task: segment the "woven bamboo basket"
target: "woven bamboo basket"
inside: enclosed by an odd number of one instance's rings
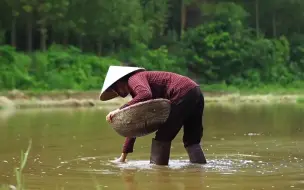
[[[120,135],[124,137],[138,137],[147,135],[152,133],[158,130],[161,124],[163,124],[168,118],[170,113],[171,105],[169,100],[165,99],[152,99],[154,100],[149,100],[132,105],[120,110],[112,116],[112,121],[110,124],[116,132]]]

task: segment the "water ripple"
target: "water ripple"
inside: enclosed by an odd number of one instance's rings
[[[146,172],[153,172],[160,168],[166,169],[169,171],[179,170],[179,172],[191,172],[194,168],[194,172],[195,171],[213,172],[218,173],[225,175],[232,175],[237,173],[244,175],[254,175],[258,176],[263,175],[280,175],[281,173],[290,174],[296,171],[295,169],[303,168],[304,165],[302,165],[297,162],[290,162],[290,160],[283,160],[263,161],[263,157],[261,157],[254,155],[236,154],[238,155],[217,155],[212,157],[208,159],[208,164],[202,165],[196,164],[192,164],[186,159],[176,159],[172,158],[169,162],[169,166],[158,166],[149,164],[149,160],[131,160],[124,163],[116,163],[112,162],[106,157],[88,157],[78,158],[73,160],[67,161],[63,161],[57,168],[67,169],[71,171],[85,172],[89,173],[113,175],[119,175],[122,170],[133,170],[138,171],[143,170]]]

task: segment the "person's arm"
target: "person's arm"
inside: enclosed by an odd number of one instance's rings
[[[148,81],[146,77],[141,77],[141,75],[131,76],[128,82],[128,84],[129,88],[133,91],[135,95],[132,100],[122,106],[120,109],[122,109],[134,104],[144,101],[152,99],[152,92]]]
[[[146,78],[144,77],[140,77],[140,75],[138,76],[134,76],[130,78],[128,82],[129,88],[133,91],[135,95],[133,99],[127,103],[120,107],[120,109],[122,109],[139,102],[148,100],[152,98],[152,93],[148,82]],[[129,153],[133,153],[134,143],[135,145],[136,138],[132,137],[134,138],[127,137],[125,140],[123,147],[122,153],[120,158],[118,159],[122,162],[125,162],[126,158]]]
[[[136,138],[131,138],[127,137],[125,140],[123,147],[122,153],[120,157],[119,159],[118,157],[118,161],[121,162],[125,162],[126,159],[128,154],[133,152],[133,149]]]

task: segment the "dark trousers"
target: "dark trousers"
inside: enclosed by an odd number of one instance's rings
[[[199,87],[196,87],[188,92],[180,101],[175,104],[171,104],[171,111],[168,119],[159,129],[156,133],[155,140],[160,141],[172,141],[176,136],[182,127],[184,131],[183,138],[184,148],[194,144],[199,144],[203,135],[203,123],[204,101],[204,97]]]

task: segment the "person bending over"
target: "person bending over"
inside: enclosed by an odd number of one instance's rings
[[[171,103],[171,110],[167,121],[156,131],[155,136],[152,140],[150,160],[150,164],[163,165],[168,165],[169,162],[171,143],[183,126],[183,143],[189,157],[190,162],[204,164],[207,162],[202,149],[200,145],[203,134],[203,123],[204,101],[204,96],[200,89],[199,85],[189,78],[172,72],[160,71],[148,71],[144,68],[124,66],[110,66],[105,79],[99,98],[102,101],[106,101],[119,96],[123,98],[127,97],[130,93],[133,99],[118,109],[111,112],[106,116],[106,121],[111,122],[112,117],[118,110],[143,101],[160,98],[168,99]],[[121,162],[125,162],[127,155],[133,152],[133,149],[136,138],[132,137],[127,137],[125,140],[121,156],[117,161]]]

